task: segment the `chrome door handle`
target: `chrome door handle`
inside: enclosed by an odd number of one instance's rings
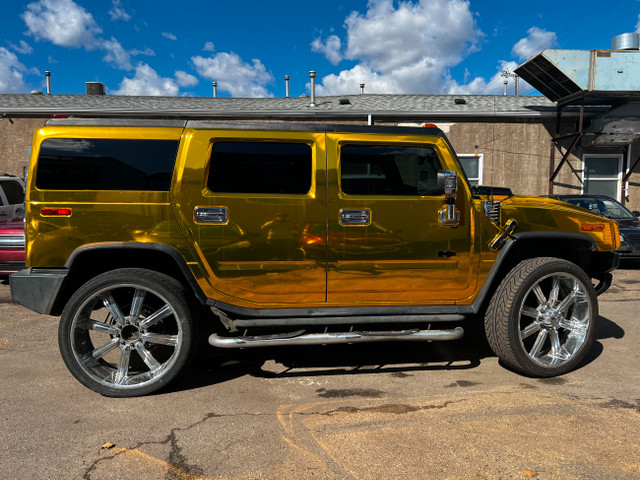
[[[345,226],[352,225],[362,225],[366,226],[371,224],[371,210],[367,209],[342,209],[339,211],[340,219],[340,224]]]
[[[228,211],[227,207],[195,207],[194,212],[194,219],[196,223],[228,224]]]

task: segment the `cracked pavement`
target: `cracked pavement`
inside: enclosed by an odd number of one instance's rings
[[[564,376],[547,379],[526,378],[502,367],[483,341],[479,328],[467,325],[465,338],[457,342],[376,344],[282,349],[237,354],[220,359],[203,355],[171,389],[149,397],[117,399],[103,397],[83,387],[67,372],[57,350],[57,319],[36,314],[9,302],[9,286],[0,284],[0,419],[0,462],[2,478],[101,479],[139,478],[143,479],[402,478],[522,478],[533,473],[537,479],[640,479],[640,331],[640,269],[616,270],[612,288],[600,298],[600,318],[596,343],[581,368]]]

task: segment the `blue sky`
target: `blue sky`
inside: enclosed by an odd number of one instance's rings
[[[365,93],[501,94],[504,89],[500,72],[514,67],[545,48],[608,49],[615,34],[640,31],[640,0],[507,2],[503,0],[416,0],[399,2],[391,0],[312,1],[246,1],[88,0],[4,0],[0,12],[0,93],[23,93],[45,89],[44,71],[51,70],[53,94],[83,94],[87,80],[103,82],[111,95],[212,96],[212,80],[218,81],[218,95],[240,97],[285,96],[284,75],[291,75],[291,96],[308,93],[309,70],[316,70],[319,95],[359,94],[359,84],[365,82]],[[521,86],[523,93],[533,93],[528,85]]]

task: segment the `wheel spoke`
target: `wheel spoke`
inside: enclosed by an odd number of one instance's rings
[[[556,309],[561,312],[565,312],[571,304],[575,303],[580,296],[580,292],[574,289],[560,302]]]
[[[548,334],[547,329],[542,329],[537,336],[533,346],[529,353],[530,357],[536,357],[542,348],[547,338]]]
[[[529,317],[536,319],[538,319],[539,314],[537,310],[527,306],[524,306],[522,310],[522,314]]]
[[[547,301],[547,299],[542,290],[541,286],[539,284],[534,287],[533,291],[535,295],[537,298],[539,305],[544,305]]]
[[[124,325],[124,318],[115,300],[112,295],[108,295],[103,298],[103,303],[110,313],[118,325]]]
[[[97,321],[91,319],[87,321],[87,325],[88,329],[96,332],[101,333],[112,335],[118,335],[119,331],[118,327],[115,325]]]
[[[556,303],[558,299],[559,295],[559,291],[560,285],[558,279],[554,277],[552,282],[552,286],[549,297],[549,305],[553,307]]]
[[[130,316],[134,319],[137,319],[140,315],[141,310],[146,295],[146,291],[140,289],[136,289],[133,298],[130,312]]]
[[[126,382],[128,375],[129,362],[130,358],[131,349],[130,345],[125,345],[122,350],[120,357],[120,359],[114,380],[116,384],[122,384]]]
[[[100,359],[110,352],[117,348],[119,344],[120,340],[117,338],[113,338],[112,340],[99,347],[95,349],[91,352],[91,356],[95,359]]]
[[[149,333],[143,333],[140,338],[143,342],[147,342],[155,344],[174,346],[174,347],[178,345],[178,335],[167,335],[148,332]]]
[[[135,345],[136,350],[144,362],[152,372],[160,368],[161,364],[158,362],[156,360],[153,356],[148,350],[144,348],[143,344],[141,342],[137,342]]]
[[[564,329],[574,336],[582,338],[586,335],[588,324],[582,321],[575,319],[565,319],[558,324],[559,327]]]
[[[154,325],[165,318],[172,314],[172,311],[169,305],[165,305],[151,315],[145,318],[140,324],[140,329],[147,329]]]
[[[562,352],[562,348],[557,330],[554,329],[549,332],[551,350],[550,353],[554,364],[563,359]]]
[[[541,327],[539,323],[538,322],[534,322],[525,327],[522,331],[521,329],[520,336],[522,340],[523,340],[536,333],[540,331]]]

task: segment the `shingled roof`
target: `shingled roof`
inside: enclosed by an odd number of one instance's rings
[[[516,118],[521,119],[555,118],[556,104],[541,96],[424,95],[392,95],[372,94],[316,97],[316,106],[310,106],[310,97],[267,98],[177,97],[95,95],[48,95],[2,94],[0,98],[0,115],[37,117],[64,114],[82,116],[125,116],[167,118],[238,119],[298,118],[303,119],[362,119],[371,115],[378,120],[402,121],[455,120],[465,117],[469,119]]]

